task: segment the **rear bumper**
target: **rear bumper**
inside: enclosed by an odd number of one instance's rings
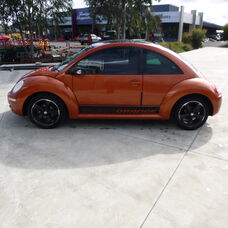
[[[212,104],[213,102],[213,111],[212,115],[214,115],[218,113],[221,107],[222,101],[222,94],[220,93],[214,98]]]

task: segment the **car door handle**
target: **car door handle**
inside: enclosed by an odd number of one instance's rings
[[[130,82],[132,86],[137,86],[141,85],[140,81],[134,80]]]

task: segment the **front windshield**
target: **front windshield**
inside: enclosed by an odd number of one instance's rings
[[[89,46],[76,53],[64,61],[58,65],[54,67],[51,68],[51,71],[58,72],[59,72],[65,68],[69,63],[82,54],[93,48],[92,46]]]

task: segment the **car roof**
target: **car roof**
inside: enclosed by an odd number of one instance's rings
[[[123,40],[119,39],[121,40],[114,40],[100,41],[99,44],[100,45],[98,46],[107,44],[122,43],[133,43],[146,44],[150,45],[154,43],[152,43],[144,40],[138,39],[130,39],[132,40],[128,39],[130,40],[126,39],[121,39]],[[91,44],[94,45],[98,44],[98,43],[93,43],[95,44]]]
[[[91,49],[99,47],[108,45],[113,44],[117,44],[115,45],[122,44],[139,44],[151,47],[160,48],[158,49],[163,49],[163,47],[157,44],[143,40],[139,39],[135,39],[127,40],[129,39],[126,39],[122,40],[112,40],[102,41],[95,43],[94,43],[89,46],[90,48]]]
[[[88,49],[92,49],[97,48],[104,46],[110,46],[111,44],[115,44],[115,46],[119,44],[122,46],[122,45],[126,43],[126,45],[133,44],[139,44],[143,49],[143,45],[146,49],[146,47],[151,48],[156,48],[154,49],[159,50],[168,53],[172,55],[174,55],[179,58],[181,57],[176,54],[176,53],[169,49],[162,46],[158,44],[152,43],[154,42],[150,42],[140,39],[135,39],[127,40],[129,39],[126,39],[122,40],[114,40],[102,41],[95,43],[92,44],[88,46]]]

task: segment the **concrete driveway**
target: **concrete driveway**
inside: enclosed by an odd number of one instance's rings
[[[223,91],[223,104],[220,113],[214,117],[210,117],[206,125],[197,131],[182,131],[169,121],[76,120],[70,120],[58,128],[51,130],[38,129],[26,118],[14,115],[9,109],[6,98],[6,94],[18,78],[27,71],[0,72],[0,219],[2,228],[38,228],[107,227],[142,228],[161,227],[192,227],[211,227],[228,228],[228,222],[228,105],[228,49],[220,48],[206,48],[181,54],[192,63]]]

